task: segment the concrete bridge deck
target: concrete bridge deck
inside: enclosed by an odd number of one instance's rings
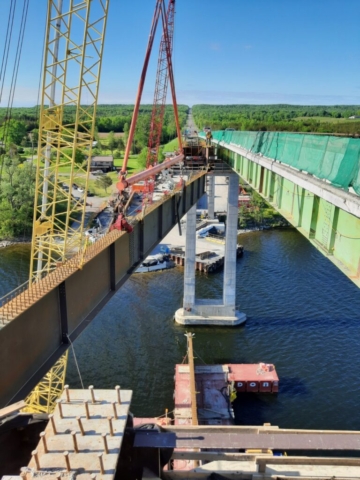
[[[360,288],[360,196],[355,192],[359,191],[360,166],[360,139],[346,139],[328,136],[320,136],[301,134],[287,134],[282,144],[280,134],[276,132],[214,132],[213,143],[218,146],[218,156],[228,163],[232,168],[237,173],[295,227],[324,255]],[[270,140],[264,137],[257,137],[258,133],[269,134]],[[288,142],[294,149],[288,148]],[[278,144],[276,134],[280,139]]]

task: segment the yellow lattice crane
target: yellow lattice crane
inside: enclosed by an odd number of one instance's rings
[[[48,0],[46,36],[45,41],[41,107],[40,113],[33,229],[30,270],[30,282],[35,282],[46,275],[60,264],[85,247],[83,232],[86,208],[86,198],[93,142],[100,76],[109,0]],[[65,379],[67,360],[66,353],[54,366],[26,399],[28,411],[49,413],[53,410],[55,401],[63,390]],[[74,184],[81,185],[84,190],[83,198],[76,198],[72,193]]]

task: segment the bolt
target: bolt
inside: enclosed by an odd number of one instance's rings
[[[69,457],[69,453],[68,451],[64,451],[64,455],[65,459],[67,472],[70,472],[71,470]]]
[[[104,444],[104,449],[106,454],[110,453],[109,452],[107,441],[107,434],[105,433],[103,433],[102,436]]]
[[[94,387],[92,386],[93,385],[89,386],[89,388],[91,396],[92,403],[95,403],[95,399],[94,390],[93,391]]]
[[[117,396],[118,404],[121,405],[120,388],[120,386],[116,386],[115,389],[117,393]]]
[[[39,461],[38,454],[37,450],[33,450],[35,451],[32,451],[32,456],[34,460],[36,467],[37,470],[40,470],[40,465]]]
[[[81,417],[76,417],[77,420],[79,425],[80,430],[82,435],[86,435],[85,434],[84,428],[82,424]]]
[[[114,414],[115,419],[118,419],[117,411],[116,402],[114,402],[116,401],[112,402]]]
[[[88,401],[86,401],[84,402],[85,410],[86,418],[89,419],[90,419],[90,417],[89,406]]]
[[[44,452],[47,453],[48,453],[48,451],[46,439],[45,432],[41,432],[40,435],[41,438],[43,443]]]
[[[100,470],[101,474],[104,474],[105,473],[103,461],[103,457],[102,459],[103,454],[101,453],[99,453],[98,456],[99,460]]]
[[[55,436],[57,433],[57,431],[55,423],[54,415],[52,414],[50,414],[49,417],[51,421],[52,426],[54,434]]]
[[[66,395],[67,402],[70,402],[69,386],[70,385],[65,385],[64,388]]]
[[[58,406],[60,418],[63,419],[62,401],[63,400],[60,399],[56,400],[56,402]]]
[[[109,423],[110,435],[113,436],[114,436],[114,432],[113,428],[112,419],[114,417],[109,416],[108,419]]]
[[[78,447],[76,436],[76,432],[74,431],[71,432],[71,433],[73,441],[74,449],[74,450],[77,454],[79,452]]]

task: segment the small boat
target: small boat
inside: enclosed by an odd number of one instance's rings
[[[134,273],[144,273],[158,271],[173,268],[175,267],[175,263],[170,259],[170,255],[165,253],[159,253],[161,254],[150,255],[145,259]]]

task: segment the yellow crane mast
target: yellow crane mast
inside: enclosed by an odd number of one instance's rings
[[[47,19],[42,82],[42,91],[39,128],[33,232],[30,268],[30,282],[32,283],[45,276],[57,266],[85,247],[83,232],[86,208],[86,198],[91,160],[104,40],[108,12],[109,0],[48,0]],[[51,412],[55,401],[64,386],[67,358],[65,354],[55,365],[27,398],[28,411],[37,412]],[[74,184],[81,186],[85,192],[79,199],[72,194]]]

